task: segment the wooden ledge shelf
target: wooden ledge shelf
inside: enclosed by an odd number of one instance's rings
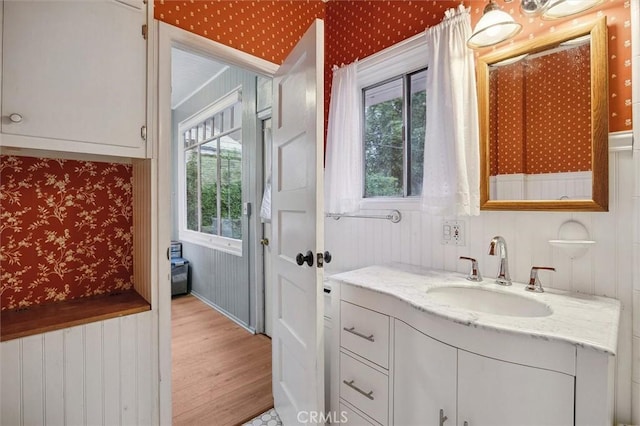
[[[23,310],[2,311],[0,315],[0,341],[4,341],[71,327],[122,316],[134,314],[150,310],[150,304],[134,290],[130,290],[120,293],[103,295],[47,304],[33,307]]]

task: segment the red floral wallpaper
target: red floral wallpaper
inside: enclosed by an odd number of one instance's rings
[[[21,308],[41,304],[107,293],[132,288],[133,272],[132,243],[132,166],[124,164],[106,163],[10,156],[1,155],[0,161],[0,310]]]
[[[590,91],[590,62],[580,58],[589,58],[590,52],[588,44],[575,48],[497,68],[491,71],[490,90],[490,99],[496,126],[490,129],[492,140],[498,140],[497,152],[492,152],[491,175],[519,173],[535,174],[586,171],[591,170]],[[550,108],[549,105],[561,105],[557,108]],[[526,115],[523,107],[526,102]]]
[[[504,174],[523,173],[525,166],[525,147],[524,95],[524,69],[520,63],[492,70],[490,82],[490,100],[491,116],[498,118],[491,121],[490,140],[499,142],[490,145],[491,149],[491,175]]]
[[[154,15],[156,19],[181,28],[275,63],[280,64],[299,40],[315,18],[324,19],[325,3],[320,0],[189,0],[154,0]]]
[[[330,0],[325,3],[319,0],[212,0],[154,0],[155,18],[276,63],[281,63],[314,18],[325,18],[325,118],[328,112],[333,65],[346,64],[373,54],[440,22],[446,9],[458,5],[461,1],[447,0]],[[539,34],[584,22],[598,16],[607,14],[609,27],[610,117],[610,131],[631,130],[631,51],[630,0],[610,0],[591,11],[561,20],[549,21],[526,17],[519,12],[519,1],[496,0],[498,4],[524,26],[523,31],[512,42],[532,38]],[[472,26],[481,16],[487,0],[463,0],[464,4],[471,7]],[[509,41],[495,48],[508,46]]]

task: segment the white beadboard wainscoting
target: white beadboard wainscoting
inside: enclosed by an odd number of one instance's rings
[[[402,214],[401,222],[394,224],[387,220],[347,218],[325,220],[325,249],[332,253],[333,258],[325,273],[339,272],[376,264],[399,262],[430,268],[468,273],[470,262],[459,260],[459,256],[470,256],[478,259],[480,269],[485,281],[495,278],[499,265],[498,256],[488,256],[489,242],[493,236],[502,235],[507,241],[511,278],[519,282],[527,282],[531,266],[553,266],[557,272],[543,272],[540,276],[543,286],[582,293],[606,296],[619,299],[623,307],[620,326],[617,361],[616,406],[617,423],[631,422],[632,332],[633,268],[637,261],[633,256],[633,210],[634,168],[630,132],[618,137],[624,142],[610,145],[609,162],[610,203],[608,212],[516,212],[482,211],[480,216],[461,218],[431,216],[419,210],[419,202],[412,210],[410,202],[401,202],[395,207],[390,203],[384,203],[384,209],[362,210],[367,214],[387,213],[389,208],[398,208]],[[585,225],[596,244],[582,257],[572,261],[561,249],[549,245],[548,240],[557,239],[558,227],[567,220],[577,220]],[[442,245],[443,222],[454,218],[464,222],[465,246]]]
[[[0,379],[0,424],[13,426],[24,425],[149,425],[158,423],[154,398],[158,384],[153,372],[157,362],[157,354],[152,352],[152,311],[140,313],[3,342],[0,345],[1,374]]]

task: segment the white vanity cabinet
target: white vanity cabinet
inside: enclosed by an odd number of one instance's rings
[[[148,155],[145,138],[147,87],[147,42],[142,32],[147,20],[147,7],[143,0],[98,0],[94,1],[4,1],[2,28],[2,103],[1,142],[3,146],[143,158]]]
[[[393,402],[394,424],[399,425],[439,424],[441,409],[447,418],[446,425],[456,425],[456,401],[457,349],[429,337],[423,334],[399,320],[395,320],[394,328],[395,332],[394,355],[394,375]]]
[[[513,319],[514,329],[481,327],[462,314],[438,311],[438,307],[427,302],[408,302],[409,298],[421,298],[424,290],[407,286],[392,269],[388,275],[369,289],[361,275],[345,273],[333,279],[332,288],[334,319],[332,369],[332,405],[350,420],[346,424],[396,425],[401,426],[424,425],[453,426],[532,426],[607,425],[613,423],[613,386],[614,358],[611,352],[589,347],[584,344],[517,331],[518,324],[532,324],[533,321]],[[381,269],[376,269],[365,278],[377,280]],[[387,282],[397,283],[398,297],[394,293],[394,288],[385,286]],[[574,306],[584,303],[581,298],[567,304]],[[343,275],[356,282],[339,281]],[[409,281],[413,276],[402,276]],[[591,312],[585,305],[584,312]]]
[[[331,365],[336,370],[339,380],[336,387],[340,396],[340,400],[338,404],[332,402],[332,406],[346,407],[348,412],[353,412],[358,419],[358,424],[388,424],[389,412],[389,380],[388,371],[390,347],[389,343],[390,327],[390,320],[389,316],[342,300],[339,304],[340,320],[339,337],[339,357],[336,364]]]
[[[465,421],[470,426],[509,426],[514,425],[525,426],[554,425],[561,426],[574,424],[574,395],[575,377],[566,374],[502,361],[458,350],[458,424],[463,426]]]
[[[447,419],[441,423],[447,425],[493,426],[573,425],[574,377],[566,374],[539,369],[502,361],[460,350],[433,339],[400,321],[395,319],[394,397],[393,401],[394,425],[440,424],[440,409]]]

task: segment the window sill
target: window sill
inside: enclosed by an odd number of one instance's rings
[[[151,309],[151,305],[134,290],[130,290],[120,293],[115,293],[36,306],[23,310],[2,311],[0,315],[0,341],[5,341],[94,322],[147,311]]]
[[[186,230],[180,230],[179,235],[179,239],[184,242],[198,245],[240,257],[242,257],[242,240],[238,240],[214,235],[208,235]]]

